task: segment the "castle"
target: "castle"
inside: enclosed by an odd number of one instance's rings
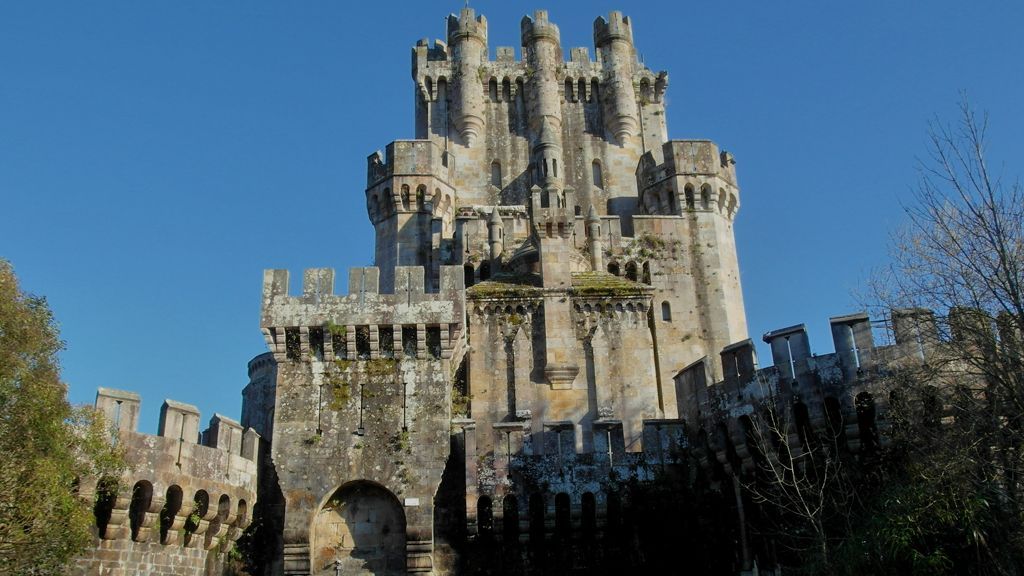
[[[700,475],[719,494],[729,531],[722,537],[721,573],[747,572],[771,566],[770,554],[749,534],[738,477],[754,467],[748,415],[774,405],[796,422],[790,442],[798,448],[813,431],[827,431],[854,452],[885,443],[885,399],[874,390],[880,367],[925,353],[920,335],[931,329],[927,312],[906,311],[895,318],[896,344],[876,347],[866,314],[831,318],[836,354],[813,356],[803,325],[767,333],[775,366],[759,370],[747,329],[732,225],[741,204],[734,157],[709,140],[669,140],[665,112],[666,73],[651,71],[638,61],[630,19],[617,12],[594,21],[594,59],[586,48],[572,48],[565,59],[557,27],[543,10],[522,19],[522,58],[503,46],[489,59],[487,20],[467,8],[447,19],[447,41],[419,41],[411,52],[416,105],[415,140],[397,140],[367,159],[366,209],[375,231],[375,266],[348,271],[346,295],[337,294],[333,269],[304,270],[302,294],[288,294],[289,272],[269,269],[264,276],[260,325],[270,351],[250,361],[240,424],[216,415],[199,445],[198,412],[184,404],[165,403],[158,438],[134,433],[137,396],[101,389],[96,404],[117,424],[141,475],[97,507],[99,545],[79,566],[79,573],[135,573],[96,571],[105,563],[171,567],[165,573],[198,573],[212,562],[202,553],[239,537],[258,493],[268,573],[294,575],[467,573],[611,573],[651,562],[629,554],[644,533],[645,510],[631,488],[674,477],[690,483]],[[680,535],[698,529],[676,519]]]

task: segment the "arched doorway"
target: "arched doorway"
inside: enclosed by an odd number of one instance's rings
[[[335,560],[341,561],[341,573],[382,576],[402,575],[406,574],[406,519],[401,505],[393,494],[379,485],[363,481],[355,481],[340,487],[327,501],[314,519],[311,536],[312,574],[335,575]]]

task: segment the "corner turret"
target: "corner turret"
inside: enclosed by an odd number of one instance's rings
[[[482,15],[477,17],[473,9],[467,7],[462,10],[458,17],[453,14],[448,17],[447,24],[448,41],[453,62],[456,68],[452,81],[452,100],[454,107],[452,111],[452,120],[465,146],[472,147],[477,138],[485,132],[483,86],[478,72],[487,59],[487,21]]]
[[[606,107],[609,128],[621,147],[632,137],[638,134],[638,115],[635,92],[633,88],[633,74],[637,59],[634,46],[630,19],[615,11],[610,14],[608,20],[599,16],[594,23],[594,42],[604,69],[603,87],[608,96]]]

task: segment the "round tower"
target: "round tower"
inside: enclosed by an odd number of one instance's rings
[[[633,83],[633,75],[636,59],[630,20],[619,12],[615,11],[610,13],[608,21],[599,16],[594,23],[594,42],[603,66],[603,90],[608,96],[606,108],[609,127],[620,145],[624,145],[627,140],[638,133],[638,113]]]
[[[560,44],[560,33],[557,25],[550,22],[546,10],[537,10],[533,17],[525,16],[521,22],[522,43],[526,61],[531,72],[526,87],[530,121],[530,130],[533,135],[531,153],[534,166],[534,182],[546,189],[557,186],[565,168],[562,156],[562,118],[558,75],[563,66],[562,50]]]
[[[500,216],[498,207],[494,206],[487,225],[488,229],[491,267],[492,273],[497,273],[500,269],[501,256],[503,249],[503,224]]]
[[[482,15],[477,18],[473,9],[467,7],[462,10],[458,17],[453,14],[448,17],[447,35],[455,73],[451,83],[452,97],[451,119],[464,144],[469,148],[484,132],[484,103],[483,84],[480,79],[478,71],[487,58],[487,21]]]

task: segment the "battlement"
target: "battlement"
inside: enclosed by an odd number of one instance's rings
[[[709,140],[673,140],[663,143],[661,152],[662,160],[660,164],[653,151],[648,151],[641,159],[638,171],[647,185],[656,183],[677,175],[708,176],[718,176],[733,185],[737,185],[735,169],[735,160],[729,152],[720,150],[716,144]]]
[[[621,40],[633,45],[633,34],[630,19],[618,11],[614,11],[609,14],[607,21],[603,16],[594,20],[594,41],[596,46],[600,47],[613,41]]]
[[[556,43],[560,43],[560,31],[558,26],[548,20],[548,12],[545,10],[537,10],[532,17],[528,15],[524,16],[521,22],[521,30],[522,44],[526,46],[530,45],[539,40],[544,39],[552,40]]]
[[[888,345],[876,345],[872,333],[872,322],[866,313],[858,313],[830,318],[835,353],[818,355],[811,352],[805,325],[800,324],[764,333],[763,339],[771,348],[773,365],[759,369],[753,344],[749,339],[726,347],[721,353],[723,380],[713,383],[707,357],[679,371],[675,378],[679,415],[688,422],[691,430],[719,431],[707,438],[707,449],[715,452],[718,462],[728,465],[728,454],[736,454],[739,460],[730,464],[752,471],[751,453],[745,445],[752,419],[776,410],[780,418],[793,423],[789,440],[799,455],[799,446],[811,429],[827,428],[853,451],[886,444],[888,391],[884,386],[885,376],[905,363],[917,363],[941,353],[944,343],[940,340],[933,313],[929,309],[892,310],[891,325],[894,341]]]
[[[267,270],[264,274],[263,300],[261,324],[267,343],[277,361],[336,357],[354,360],[393,356],[399,343],[411,345],[420,358],[428,352],[440,358],[449,358],[460,352],[465,305],[464,272],[460,266],[440,266],[439,292],[429,293],[425,290],[424,269],[418,266],[395,267],[395,287],[393,293],[380,293],[380,271],[377,267],[356,268],[349,270],[349,294],[334,294],[334,270],[329,268],[304,270],[302,295],[288,295],[289,274],[287,270]]]
[[[483,15],[477,16],[472,8],[467,7],[462,9],[459,15],[450,14],[447,19],[447,36],[449,44],[453,44],[463,39],[472,38],[479,40],[486,45],[487,41],[487,20]]]
[[[161,406],[157,437],[171,439],[196,445],[194,449],[200,452],[211,449],[223,451],[250,461],[254,460],[259,436],[253,429],[243,430],[239,422],[217,413],[210,420],[209,428],[201,434],[199,430],[200,412],[195,406],[171,400],[166,398]],[[96,393],[95,407],[118,432],[149,436],[137,430],[141,399],[139,395],[132,392],[100,387]]]
[[[199,410],[190,405],[165,399],[160,412],[159,434],[155,435],[140,433],[136,429],[141,398],[135,393],[100,387],[94,405],[113,425],[130,467],[118,478],[82,478],[79,490],[80,497],[95,503],[98,539],[109,542],[102,547],[122,551],[122,563],[145,562],[148,573],[157,566],[182,567],[192,564],[203,565],[205,554],[222,543],[236,540],[249,523],[257,495],[257,456],[260,438],[252,428],[243,430],[239,423],[218,413],[212,416],[208,430],[199,435]],[[108,561],[98,546],[96,553],[83,555],[76,562],[76,569],[90,573]]]
[[[396,175],[417,176],[434,176],[446,181],[449,179],[449,163],[446,153],[435,143],[429,140],[396,140],[387,145],[384,153],[377,151],[367,157],[367,189],[385,179]]]

